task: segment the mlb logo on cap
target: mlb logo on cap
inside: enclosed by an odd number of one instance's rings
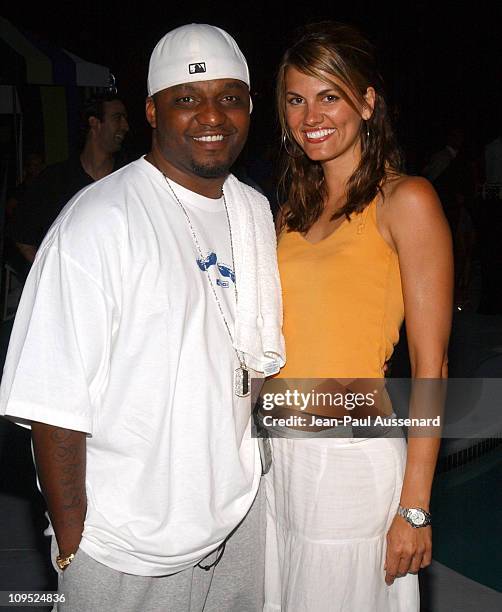
[[[195,63],[189,64],[189,73],[191,74],[204,73],[206,72],[206,65],[203,61],[199,63]]]

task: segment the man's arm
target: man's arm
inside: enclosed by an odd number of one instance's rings
[[[21,254],[29,263],[33,263],[37,250],[36,245],[26,244],[16,242],[16,246],[18,250]]]
[[[47,505],[49,514],[55,533],[60,555],[65,556],[75,553],[79,546],[82,535],[87,505],[85,486],[86,462],[86,433],[61,428],[37,422],[32,422],[32,435],[36,465],[41,486]]]

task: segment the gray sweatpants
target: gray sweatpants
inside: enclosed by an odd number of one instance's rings
[[[227,540],[224,552],[218,564],[208,571],[197,566],[172,575],[160,577],[147,577],[121,573],[94,560],[83,551],[79,550],[70,566],[63,572],[59,572],[59,592],[65,594],[66,603],[57,605],[56,612],[261,612],[263,608],[264,568],[265,508],[264,492],[261,486],[252,507],[245,518]],[[212,564],[219,552],[215,551],[200,563],[204,566]]]

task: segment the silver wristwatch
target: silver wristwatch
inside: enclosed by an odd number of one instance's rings
[[[398,507],[397,514],[406,520],[412,527],[417,528],[425,527],[431,524],[431,514],[421,508],[405,508],[400,505]]]

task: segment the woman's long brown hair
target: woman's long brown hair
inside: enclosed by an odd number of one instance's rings
[[[387,176],[401,172],[402,162],[390,122],[384,96],[382,80],[376,68],[373,51],[369,42],[353,27],[335,22],[324,22],[307,26],[299,40],[286,51],[279,67],[276,91],[279,119],[285,144],[283,170],[280,186],[287,201],[283,222],[290,231],[306,232],[319,217],[328,194],[321,164],[309,159],[295,141],[287,125],[286,115],[285,77],[288,68],[292,67],[310,76],[326,81],[326,74],[333,77],[331,83],[341,90],[343,98],[359,113],[365,105],[364,95],[369,87],[374,87],[376,94],[375,105],[370,120],[361,122],[361,160],[346,185],[346,202],[333,217],[349,216],[353,213],[362,211],[376,196]],[[369,137],[365,134],[369,128]]]

